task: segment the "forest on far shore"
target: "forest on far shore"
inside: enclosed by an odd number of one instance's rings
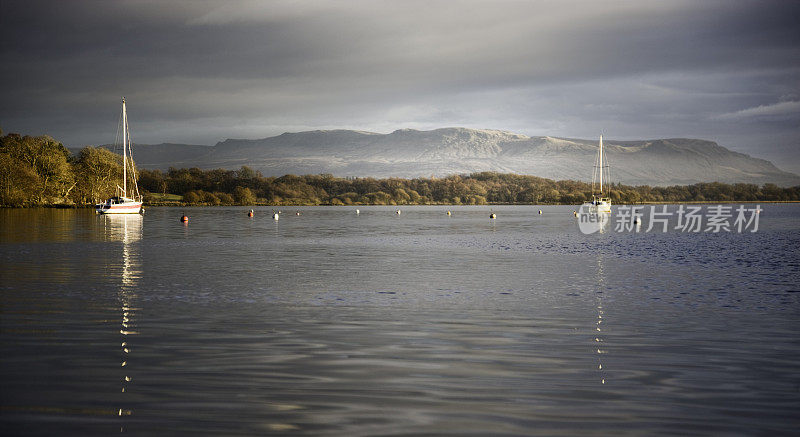
[[[578,204],[591,198],[592,192],[590,183],[568,180],[555,181],[534,176],[485,172],[436,178],[342,178],[324,174],[318,175],[267,177],[244,165],[238,170],[202,170],[197,168],[160,170],[138,170],[139,188],[146,204],[209,205],[391,205],[434,204],[476,205],[485,204]],[[48,136],[24,136],[14,133],[3,136],[0,129],[0,206],[13,207],[46,206],[90,206],[114,195],[116,187],[122,184],[122,157],[104,148],[86,147],[73,156],[61,143]],[[800,186],[783,188],[773,184],[727,184],[714,182],[669,187],[611,185],[605,194],[618,204],[631,204],[649,202],[726,202],[800,201]]]

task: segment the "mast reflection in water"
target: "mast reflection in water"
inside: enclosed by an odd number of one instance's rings
[[[118,304],[121,312],[120,339],[121,358],[120,363],[122,370],[120,378],[122,394],[127,392],[132,381],[130,373],[130,362],[132,346],[131,336],[137,335],[136,326],[136,286],[141,274],[140,240],[142,235],[143,217],[139,215],[123,214],[121,215],[105,215],[105,235],[108,240],[122,242],[121,253],[115,251],[108,255],[112,256],[121,255],[121,272],[117,272],[113,268],[110,274],[119,274],[120,284],[117,295]],[[118,416],[129,416],[134,412],[124,405],[119,405]],[[124,427],[120,427],[120,431],[124,432]]]
[[[603,322],[604,311],[603,304],[603,300],[605,288],[605,275],[603,269],[602,257],[598,255],[595,286],[595,292],[597,316],[596,325],[596,334],[595,338],[597,359],[597,368],[601,385],[606,383],[602,357],[607,351],[603,347],[604,340],[603,333],[604,329]]]

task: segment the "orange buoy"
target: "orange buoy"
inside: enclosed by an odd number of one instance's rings
[[[254,215],[254,211],[251,209],[248,213],[248,217],[253,217]]]
[[[188,222],[188,217],[185,215],[183,215],[180,220],[180,221],[184,223]]]

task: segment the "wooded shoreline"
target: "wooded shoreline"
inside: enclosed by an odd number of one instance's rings
[[[185,168],[171,168],[165,172],[158,170],[138,170],[138,184],[147,206],[234,205],[295,206],[332,205],[577,205],[591,199],[593,191],[590,183],[570,180],[557,181],[533,176],[491,172],[412,179],[393,178],[377,179],[369,177],[341,178],[329,174],[296,176],[266,177],[246,165],[237,170]],[[9,207],[88,207],[111,197],[122,182],[122,157],[104,148],[86,147],[73,156],[61,143],[47,136],[34,137],[11,134],[3,136],[0,130],[0,206]],[[632,186],[612,183],[604,193],[616,204],[800,202],[800,186],[780,187],[774,184],[728,184],[712,182],[688,185],[660,186]]]

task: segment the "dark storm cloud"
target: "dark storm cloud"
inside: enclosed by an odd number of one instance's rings
[[[780,160],[783,165],[799,172],[800,112],[800,7],[797,2],[661,1],[570,2],[402,1],[294,2],[290,1],[84,2],[1,2],[0,7],[2,50],[0,125],[5,131],[46,132],[72,145],[107,142],[116,125],[116,105],[121,95],[128,97],[139,142],[179,141],[210,144],[225,137],[261,137],[292,130],[337,127],[384,131],[402,127],[432,128],[452,125],[506,129],[526,134],[594,137],[601,131],[614,138],[703,137],[754,155]]]

